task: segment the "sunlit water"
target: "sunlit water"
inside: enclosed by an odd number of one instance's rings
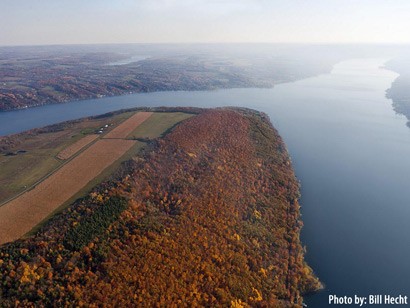
[[[409,187],[410,171],[410,131],[406,126],[406,119],[394,113],[391,106],[391,101],[385,98],[385,92],[397,74],[380,68],[387,59],[354,59],[337,64],[331,73],[292,83],[278,85],[273,89],[240,89],[198,92],[169,92],[142,94],[54,105],[12,112],[0,113],[0,135],[12,133],[65,120],[99,114],[118,109],[139,106],[244,106],[267,112],[287,144],[298,177],[302,185],[302,211],[305,225],[301,239],[308,249],[307,260],[327,287],[324,291],[305,299],[310,307],[328,307],[328,294],[367,296],[371,294],[410,295],[410,191]]]
[[[108,63],[108,65],[114,66],[119,65],[127,65],[125,64],[135,63],[150,58],[150,56],[142,55],[136,55],[129,58],[121,60]]]

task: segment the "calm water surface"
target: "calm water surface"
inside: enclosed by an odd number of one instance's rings
[[[302,210],[305,226],[303,230],[302,239],[308,250],[307,259],[327,288],[323,291],[306,299],[309,307],[328,307],[328,294],[367,296],[371,294],[410,295],[410,191],[409,187],[410,171],[410,131],[406,126],[405,117],[394,114],[390,100],[385,99],[385,92],[397,74],[379,68],[388,59],[353,59],[336,65],[332,73],[292,83],[279,85],[272,89],[239,89],[204,92],[170,92],[142,94],[54,105],[12,112],[0,113],[0,136],[70,119],[99,114],[118,109],[139,106],[244,106],[267,112],[287,144],[298,177],[302,184]]]

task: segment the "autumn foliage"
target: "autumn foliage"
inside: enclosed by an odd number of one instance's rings
[[[5,306],[24,305],[56,305],[146,307],[192,307],[203,306],[248,307],[299,307],[302,303],[302,294],[319,288],[320,284],[304,261],[299,235],[302,226],[298,203],[299,189],[285,146],[265,115],[251,111],[234,109],[205,110],[180,124],[164,138],[155,141],[145,153],[129,162],[118,180],[101,184],[86,198],[78,202],[55,218],[34,237],[7,245],[0,249],[0,303]]]

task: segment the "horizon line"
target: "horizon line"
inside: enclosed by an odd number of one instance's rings
[[[386,45],[403,46],[410,45],[410,42],[243,42],[239,41],[235,42],[213,42],[208,42],[142,42],[106,43],[57,43],[35,44],[0,44],[0,48],[9,47],[35,47],[70,46],[74,46],[115,45],[259,45],[325,45],[332,45],[336,46],[345,45]]]

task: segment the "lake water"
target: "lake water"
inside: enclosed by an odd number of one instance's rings
[[[18,132],[35,127],[124,108],[139,106],[244,106],[267,112],[287,144],[298,177],[302,185],[302,212],[305,225],[301,238],[308,249],[307,260],[326,286],[325,290],[306,299],[309,307],[327,307],[329,293],[341,296],[367,296],[373,294],[410,295],[410,191],[409,187],[410,171],[410,131],[406,126],[406,119],[392,111],[391,101],[385,98],[385,92],[397,74],[380,68],[387,59],[354,59],[337,64],[331,73],[291,83],[278,85],[273,89],[239,89],[199,92],[169,92],[141,94],[47,106],[11,112],[0,113],[0,135]]]
[[[113,62],[108,63],[107,65],[113,66],[118,65],[124,65],[141,61],[150,58],[150,56],[142,55],[136,55],[129,58]]]

